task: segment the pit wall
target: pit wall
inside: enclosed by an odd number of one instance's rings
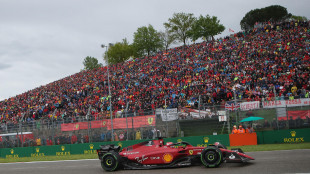
[[[96,149],[98,149],[100,145],[111,144],[115,144],[120,146],[125,147],[142,142],[147,140],[133,140],[129,141],[118,141],[113,143],[109,142],[100,142],[80,144],[55,145],[51,146],[37,146],[33,147],[13,148],[0,148],[0,158],[11,158],[32,157],[37,158],[35,157],[52,156],[66,156],[80,154],[96,154]],[[310,142],[310,129],[309,128],[305,129],[295,129],[281,130],[271,131],[257,132],[257,144],[266,144],[289,143],[299,143]],[[165,138],[163,142],[177,142],[186,141],[194,146],[205,147],[209,144],[213,144],[215,142],[219,142],[226,146],[230,146],[229,137],[228,133],[221,135],[215,135],[197,136],[187,137]]]

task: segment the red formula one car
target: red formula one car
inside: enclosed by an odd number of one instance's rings
[[[102,168],[107,171],[114,171],[120,168],[127,169],[148,169],[163,168],[178,167],[194,165],[200,165],[202,164],[207,167],[217,167],[223,162],[246,162],[250,160],[254,160],[254,158],[248,156],[240,149],[235,149],[229,150],[223,145],[219,143],[216,143],[207,147],[197,147],[193,146],[186,142],[173,143],[171,142],[164,144],[164,141],[161,137],[156,140],[147,141],[127,147],[122,150],[120,146],[110,145],[104,145],[97,149],[98,156],[101,162]]]

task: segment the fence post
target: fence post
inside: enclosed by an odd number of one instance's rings
[[[55,126],[54,121],[54,117],[57,111],[57,109],[55,109],[54,113],[52,115],[52,140],[55,145],[57,143],[53,140],[56,140],[54,139],[55,133],[55,127],[54,129]]]
[[[126,139],[128,142],[128,135],[129,137],[128,133],[129,135],[128,128],[128,122],[127,115],[129,102],[127,102],[126,107],[125,113],[126,121],[126,128],[127,134],[125,135],[127,135]]]
[[[199,118],[201,118],[200,115],[200,101],[201,103],[200,94],[199,96],[199,103],[198,107],[199,111]]]
[[[87,134],[88,132],[89,143],[93,142],[92,141],[92,140],[91,136],[92,138],[91,133],[91,121],[90,117],[91,105],[88,109],[88,111],[86,115],[87,120],[88,124],[88,130]]]
[[[231,133],[230,128],[231,123],[230,122],[230,116],[227,116],[227,111],[225,111],[227,120],[228,125],[227,123],[228,127],[228,134],[230,134]]]

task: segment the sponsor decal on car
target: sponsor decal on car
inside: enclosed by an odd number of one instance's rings
[[[235,159],[235,157],[232,153],[229,157],[229,159]]]
[[[148,157],[144,157],[146,156],[144,154],[141,158],[141,159],[138,157],[134,158],[138,161],[136,162],[142,163],[144,161],[148,159]]]
[[[156,160],[160,159],[160,157],[150,157],[151,160]]]
[[[130,155],[137,154],[140,152],[126,152],[122,154],[126,155]]]
[[[173,155],[169,153],[165,153],[163,156],[163,159],[165,163],[169,163],[172,162],[173,158]]]

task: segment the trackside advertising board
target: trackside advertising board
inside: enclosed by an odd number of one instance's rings
[[[17,148],[0,148],[0,157],[9,159],[10,158],[32,157],[36,158],[40,158],[46,156],[67,156],[77,154],[96,154],[96,150],[101,146],[99,145],[113,144],[121,146],[122,148],[130,146],[148,140],[131,140],[129,141],[105,142],[99,142],[79,144],[72,144],[49,146],[40,146]],[[310,142],[310,128],[305,129],[294,129],[274,131],[257,132],[257,143],[260,144],[290,143],[297,143]],[[218,142],[228,147],[230,143],[228,134],[224,134],[222,135],[213,135],[199,136],[185,137],[165,138],[163,142],[173,142],[173,143],[185,141],[193,145],[193,146],[206,147],[211,144]]]

